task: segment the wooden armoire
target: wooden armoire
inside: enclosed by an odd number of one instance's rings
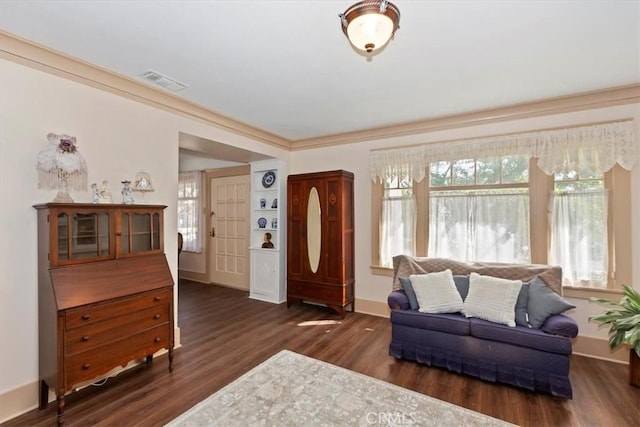
[[[297,302],[307,301],[326,305],[334,310],[344,318],[348,307],[354,310],[354,174],[347,171],[338,170],[332,171],[292,175],[288,176],[287,198],[287,305]]]

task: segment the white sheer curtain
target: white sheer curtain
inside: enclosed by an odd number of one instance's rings
[[[551,244],[550,263],[563,266],[563,283],[572,286],[607,288],[608,255],[607,219],[608,203],[608,195],[606,190],[591,190],[566,193],[562,192],[554,192],[551,196]]]
[[[591,170],[595,172],[606,172],[617,163],[629,171],[638,159],[637,149],[632,120],[576,127],[462,140],[442,142],[406,147],[370,151],[370,178],[375,183],[379,178],[383,183],[391,176],[411,176],[417,183],[424,179],[429,163],[441,160],[457,160],[469,158],[486,158],[510,155],[527,155],[538,160],[538,166],[549,175],[569,169],[582,170]]]
[[[431,195],[430,199],[429,256],[455,259],[465,261],[517,262],[530,263],[529,204],[528,192],[470,193],[438,192]]]
[[[183,251],[201,253],[201,236],[200,224],[201,202],[201,194],[200,190],[202,178],[202,173],[199,171],[187,172],[179,173],[178,194],[178,232],[183,234]]]
[[[380,254],[381,262],[382,266],[388,267],[392,267],[392,258],[396,255],[401,254],[414,255],[415,251],[416,207],[415,196],[407,196],[405,197],[384,197],[382,204],[382,216]]]

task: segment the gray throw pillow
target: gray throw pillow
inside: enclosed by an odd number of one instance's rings
[[[409,302],[410,308],[413,310],[418,310],[419,306],[416,295],[411,283],[410,279],[407,277],[399,277],[400,282]]]
[[[528,302],[529,284],[532,282],[524,282],[519,293],[515,308],[515,321],[517,326],[530,327],[528,320]],[[542,280],[537,277],[531,281]]]
[[[553,291],[542,281],[532,280],[529,285],[527,312],[528,312],[529,324],[534,328],[541,328],[549,316],[559,314],[575,307]]]
[[[453,278],[457,289],[463,301],[465,300],[468,294],[469,288],[469,276],[467,275],[454,275]]]

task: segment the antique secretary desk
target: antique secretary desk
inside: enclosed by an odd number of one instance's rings
[[[58,424],[62,424],[65,402],[65,395],[79,386],[90,384],[133,361],[152,362],[153,354],[162,349],[168,349],[169,372],[172,368],[174,340],[174,312],[173,281],[164,252],[163,227],[163,212],[166,206],[153,205],[86,204],[80,203],[49,203],[33,206],[37,209],[38,227],[39,371],[40,387],[40,409],[46,408],[51,387],[57,396]]]

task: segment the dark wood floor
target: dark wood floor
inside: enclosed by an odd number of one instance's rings
[[[287,310],[286,304],[276,305],[248,299],[247,292],[183,281],[179,286],[179,322],[183,346],[175,351],[174,371],[169,375],[166,355],[156,358],[151,365],[134,368],[111,379],[103,386],[84,389],[68,396],[65,417],[67,426],[161,426],[276,353],[283,349],[291,350],[522,426],[640,426],[640,389],[627,385],[627,366],[575,356],[572,360],[571,376],[574,392],[574,400],[557,399],[545,394],[537,394],[511,387],[487,382],[410,362],[396,360],[386,354],[391,331],[388,319],[350,312],[340,325],[318,326],[296,326],[301,321],[339,318],[325,308],[308,305],[296,305]],[[56,418],[54,403],[44,411],[34,410],[8,422],[3,426],[54,426]]]

